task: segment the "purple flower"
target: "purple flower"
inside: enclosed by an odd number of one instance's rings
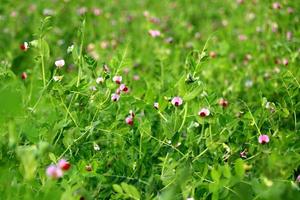
[[[269,136],[267,135],[260,135],[258,139],[258,141],[260,144],[264,144],[269,143]]]
[[[133,121],[133,117],[131,116],[127,116],[129,117],[126,117],[125,121],[128,125],[132,126],[134,122]]]
[[[174,106],[178,106],[182,105],[183,101],[180,97],[174,97],[171,102]]]
[[[111,96],[111,100],[114,101],[118,101],[120,97],[120,95],[113,93]]]
[[[55,165],[52,164],[47,167],[46,172],[47,176],[51,177],[49,178],[57,179],[63,176],[63,172],[60,168]]]
[[[206,108],[202,108],[198,113],[198,115],[202,117],[206,117],[210,115],[210,111]]]
[[[160,34],[161,34],[159,30],[149,30],[149,32],[150,36],[154,38],[160,36]]]

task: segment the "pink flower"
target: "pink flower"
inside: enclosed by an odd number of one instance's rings
[[[95,16],[98,16],[102,14],[102,10],[98,8],[93,8],[93,10],[92,11]]]
[[[140,79],[139,75],[134,75],[133,77],[133,81],[134,80],[136,81]]]
[[[113,93],[111,96],[111,100],[116,102],[117,101],[119,100],[120,96],[120,95]]]
[[[273,24],[272,22],[271,28],[273,33],[276,33],[278,30],[278,25],[275,21]]]
[[[59,160],[58,165],[58,167],[64,171],[70,170],[68,169],[72,166],[71,165],[67,160],[64,159],[60,159],[62,160]]]
[[[60,60],[55,61],[55,65],[57,68],[61,68],[65,65],[65,61],[62,59]]]
[[[300,183],[300,175],[298,175],[296,179],[296,182]]]
[[[29,47],[29,44],[26,42],[24,42],[24,43],[20,45],[20,49],[24,51],[27,51]]]
[[[290,14],[294,12],[294,9],[290,7],[289,6],[287,10],[289,14]]]
[[[293,35],[291,31],[288,31],[286,34],[286,39],[289,41],[292,39]]]
[[[171,102],[174,106],[178,106],[182,105],[183,101],[180,97],[174,97]]]
[[[130,90],[128,88],[125,84],[121,84],[119,88],[119,89],[125,93],[126,93]]]
[[[282,64],[286,66],[287,66],[289,62],[288,61],[285,57],[282,61]]]
[[[241,33],[238,37],[238,38],[240,41],[244,41],[248,39],[248,37],[246,35],[242,34]]]
[[[206,108],[202,108],[198,113],[198,115],[202,117],[206,117],[210,115],[210,111]]]
[[[150,36],[154,38],[160,36],[160,34],[161,34],[159,30],[149,30],[149,32],[147,32],[151,35]]]
[[[63,172],[60,168],[55,165],[51,164],[53,165],[48,166],[46,170],[46,172],[47,176],[48,176],[54,179],[57,179],[63,176]]]
[[[134,124],[133,119],[133,117],[131,116],[127,116],[129,117],[126,117],[125,121],[128,125],[132,126]]]
[[[26,72],[22,72],[21,77],[23,80],[27,79],[27,73]]]
[[[83,15],[87,12],[87,8],[85,7],[80,7],[77,11],[77,12],[79,15]]]
[[[240,152],[240,157],[243,158],[247,158],[247,151],[245,149],[244,151]]]
[[[157,102],[155,102],[153,106],[154,106],[155,109],[159,109],[159,103]]]
[[[226,108],[228,105],[229,104],[228,101],[223,98],[222,97],[219,101],[219,105],[223,107],[224,108]]]
[[[116,90],[116,94],[120,95],[121,93],[121,92],[120,88],[117,88]]]
[[[122,76],[114,76],[113,79],[114,82],[118,84],[120,84],[122,80]]]
[[[281,4],[278,2],[274,2],[272,5],[273,9],[275,10],[279,10],[281,8]]]
[[[258,139],[258,141],[260,144],[264,144],[269,143],[269,136],[267,135],[260,135]]]

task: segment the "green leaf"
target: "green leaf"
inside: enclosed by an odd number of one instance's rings
[[[242,179],[244,176],[245,171],[244,166],[244,161],[241,159],[237,159],[235,162],[235,172],[238,177]]]
[[[122,188],[125,192],[128,195],[134,199],[139,200],[140,198],[140,194],[137,189],[133,186],[123,182],[124,183],[121,183]]]
[[[118,193],[123,194],[123,190],[121,186],[116,184],[112,184],[114,185],[112,186],[114,190]]]

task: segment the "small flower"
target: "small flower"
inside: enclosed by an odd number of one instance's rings
[[[180,97],[174,97],[171,102],[174,106],[178,106],[182,105],[183,101]]]
[[[219,105],[223,107],[224,108],[226,108],[228,105],[229,104],[228,101],[223,98],[222,97],[219,101]]]
[[[192,197],[190,197],[185,200],[194,200],[194,198]]]
[[[300,183],[300,175],[298,175],[296,179],[296,182]]]
[[[154,38],[160,36],[161,34],[159,30],[150,30],[147,32],[151,35],[150,36]]]
[[[169,37],[165,39],[165,42],[169,44],[173,43],[173,40],[175,40],[171,37]]]
[[[65,65],[65,61],[62,59],[60,60],[55,61],[55,65],[57,68],[61,68]]]
[[[27,79],[27,73],[26,72],[22,72],[21,77],[23,80]]]
[[[269,136],[267,135],[260,135],[258,139],[258,141],[260,144],[264,144],[269,143]]]
[[[73,50],[74,49],[74,45],[72,45],[67,48],[67,53],[71,53]]]
[[[119,89],[125,93],[126,93],[130,90],[128,88],[125,84],[121,84],[119,88]]]
[[[98,89],[94,86],[90,86],[90,90],[92,91],[96,91]]]
[[[153,105],[153,106],[155,109],[159,109],[159,103],[157,102],[156,101]]]
[[[62,172],[61,168],[57,167],[58,166],[51,164],[53,165],[48,166],[46,170],[47,177],[48,175],[50,178],[57,179],[63,176],[63,170]]]
[[[113,93],[111,96],[111,100],[116,102],[117,101],[119,100],[120,96],[119,94]]]
[[[98,84],[100,84],[104,83],[104,78],[102,77],[98,77],[96,80],[97,85]]]
[[[71,165],[67,160],[63,159],[59,160],[57,167],[58,166],[61,170],[66,171],[70,169]]]
[[[135,113],[131,110],[130,109],[129,113],[132,118],[136,117],[135,116]]]
[[[274,2],[272,5],[272,6],[274,10],[278,10],[281,9],[282,6],[281,5],[279,2]]]
[[[85,166],[85,170],[89,172],[92,171],[92,166],[90,164]]]
[[[127,116],[129,117],[126,117],[125,121],[128,125],[132,126],[134,122],[133,121],[133,117],[131,116]]]
[[[289,42],[292,38],[293,36],[293,33],[290,31],[289,30],[286,34],[286,38]]]
[[[117,88],[115,93],[119,95],[121,94],[121,92],[120,88]]]
[[[245,83],[245,87],[248,88],[252,87],[253,85],[253,81],[251,80],[246,80]]]
[[[276,33],[278,30],[278,24],[275,22],[271,24],[271,29],[273,33]]]
[[[136,81],[140,79],[139,75],[134,75],[133,77],[133,81],[134,80]]]
[[[103,71],[106,73],[108,73],[110,70],[107,64],[103,64]]]
[[[95,151],[99,151],[100,149],[99,145],[96,143],[95,144],[94,142],[93,147]]]
[[[26,42],[24,42],[24,43],[20,45],[20,49],[24,51],[27,51],[29,47],[29,44]]]
[[[290,7],[288,7],[287,10],[288,13],[290,14],[294,12],[294,9]]]
[[[247,158],[247,151],[245,149],[244,151],[240,152],[240,157],[243,158]]]
[[[248,37],[246,35],[242,34],[241,33],[238,37],[238,38],[240,41],[244,41],[248,39]]]
[[[102,14],[102,10],[98,8],[93,8],[93,10],[92,11],[95,16],[98,16]]]
[[[202,117],[206,117],[210,115],[210,111],[206,108],[202,108],[198,113],[198,115]]]
[[[130,68],[127,67],[123,69],[124,74],[128,74],[130,72]]]
[[[78,8],[77,12],[79,15],[83,15],[87,12],[87,8],[85,7],[82,7]]]
[[[282,61],[282,64],[286,66],[289,64],[288,59],[284,58]]]
[[[53,76],[53,80],[56,82],[60,82],[62,80],[63,76]]]
[[[122,76],[114,76],[113,79],[114,82],[118,84],[120,84],[122,80]]]
[[[209,55],[211,58],[216,58],[217,54],[215,51],[211,51],[210,50]]]

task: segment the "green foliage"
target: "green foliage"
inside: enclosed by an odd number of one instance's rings
[[[0,8],[0,199],[136,199],[178,200],[192,198],[196,199],[291,200],[300,199],[299,177],[300,173],[300,119],[299,18],[300,4],[296,1],[278,1],[281,8],[277,9],[274,1],[246,1],[218,0],[156,1],[152,0],[134,1],[37,1],[1,1]],[[70,162],[71,168],[64,171],[61,178],[47,174],[47,166],[56,165],[63,158]],[[270,141],[264,145],[258,142],[259,135],[268,135]],[[177,96],[183,99],[182,105],[173,106],[172,99]],[[114,76],[122,76],[122,82],[129,90],[114,81]],[[209,116],[199,116],[202,108],[209,109]],[[112,95],[120,92],[120,100],[112,101]],[[64,59],[65,65],[57,67],[55,61]],[[151,30],[161,31],[159,36],[151,36]],[[125,119],[134,120],[131,126]]]

